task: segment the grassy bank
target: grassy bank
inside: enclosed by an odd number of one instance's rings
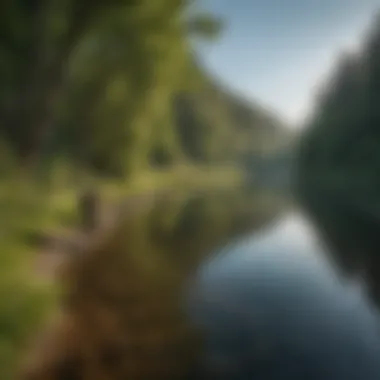
[[[192,341],[185,338],[190,334],[189,338],[195,337],[183,319],[179,301],[185,282],[200,263],[206,260],[221,247],[261,226],[268,218],[261,209],[257,214],[257,203],[250,193],[236,189],[219,188],[195,193],[177,191],[161,198],[150,207],[141,209],[136,213],[131,212],[122,225],[100,247],[96,245],[78,260],[69,260],[65,278],[65,304],[70,317],[67,323],[77,332],[69,342],[54,337],[53,346],[58,353],[52,359],[46,350],[34,351],[39,365],[31,369],[29,373],[42,380],[54,378],[57,358],[64,358],[68,351],[74,357],[79,357],[84,364],[78,370],[78,377],[85,376],[81,371],[91,367],[94,378],[103,373],[99,365],[99,355],[104,351],[104,347],[115,347],[115,353],[123,365],[115,369],[119,378],[142,378],[148,367],[153,379],[161,377],[162,371],[179,371],[182,375],[175,378],[185,378],[187,363],[191,365],[190,349],[194,347]],[[137,350],[125,350],[125,346],[117,344],[125,339],[137,346]],[[68,325],[56,325],[55,337],[66,332]],[[89,357],[83,354],[88,346],[97,355]],[[150,354],[154,350],[159,353],[160,361],[155,360]],[[184,352],[183,362],[178,356],[177,352]],[[114,378],[114,369],[108,376]],[[168,350],[167,344],[174,348]]]
[[[105,204],[110,205],[137,195],[166,189],[177,191],[197,189],[228,188],[239,187],[243,177],[236,168],[217,167],[219,168],[205,167],[199,168],[184,166],[167,171],[142,173],[132,181],[116,182],[93,179],[75,185],[63,180],[48,184],[42,182],[27,180],[19,176],[5,179],[0,184],[0,205],[1,209],[0,230],[2,236],[0,243],[0,379],[9,380],[14,378],[14,370],[28,340],[39,328],[56,305],[58,290],[53,283],[48,287],[33,273],[32,269],[38,244],[33,237],[38,231],[73,229],[77,228],[79,223],[77,204],[77,195],[82,188],[90,185],[96,188]]]

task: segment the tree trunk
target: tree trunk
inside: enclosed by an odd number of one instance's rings
[[[47,141],[56,128],[56,109],[60,102],[63,92],[65,80],[67,73],[66,66],[73,50],[87,29],[97,9],[85,7],[83,4],[75,5],[68,17],[69,27],[60,45],[55,47],[49,40],[51,31],[47,28],[51,10],[48,2],[42,2],[34,17],[35,30],[30,48],[30,71],[20,92],[20,102],[11,119],[13,128],[26,133],[25,138],[20,150],[20,154],[23,167],[34,168],[38,161]]]

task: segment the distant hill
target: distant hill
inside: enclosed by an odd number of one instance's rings
[[[290,133],[276,116],[254,102],[250,102],[242,96],[233,92],[199,66],[198,68],[203,79],[203,83],[195,90],[178,94],[174,100],[175,123],[177,127],[180,141],[187,156],[197,162],[209,163],[222,162],[240,162],[248,156],[263,157],[274,154],[282,148]]]

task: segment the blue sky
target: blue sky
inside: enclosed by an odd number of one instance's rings
[[[331,69],[339,52],[352,45],[368,26],[375,9],[380,8],[380,0],[198,0],[203,8],[225,19],[226,27],[220,39],[212,45],[201,46],[200,50],[206,65],[229,87],[278,112],[286,120],[297,126],[312,106],[316,87]]]

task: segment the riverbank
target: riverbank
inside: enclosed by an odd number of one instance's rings
[[[248,234],[268,219],[264,217],[262,208],[258,214],[255,206],[257,202],[252,195],[238,188],[213,189],[208,191],[163,193],[157,192],[155,197],[130,197],[124,206],[129,215],[118,228],[112,231],[110,239],[91,239],[90,247],[77,255],[70,255],[63,269],[63,279],[65,287],[65,299],[81,300],[70,306],[68,310],[75,311],[74,324],[80,324],[83,319],[87,327],[92,325],[107,313],[112,312],[115,318],[122,321],[119,332],[108,331],[108,323],[100,323],[90,336],[106,336],[112,341],[126,335],[131,327],[129,323],[133,308],[123,308],[131,298],[136,300],[143,310],[149,309],[152,299],[145,298],[145,292],[158,292],[153,298],[159,303],[155,306],[166,312],[170,304],[165,302],[168,290],[177,293],[199,264],[206,260],[217,250],[243,234]],[[102,341],[87,337],[82,339],[79,335],[73,337],[76,347],[80,348],[91,340],[94,350],[100,350]],[[48,352],[37,352],[40,370],[49,366]],[[165,333],[153,318],[154,334]],[[64,352],[59,341],[53,341],[60,357]],[[90,314],[80,306],[89,303],[91,310]],[[117,304],[112,303],[118,297],[128,297]],[[111,306],[104,300],[103,295],[108,295]],[[137,342],[145,349],[146,340]],[[126,362],[129,358],[128,353],[122,353]],[[65,301],[61,306],[66,310],[67,305]],[[273,212],[273,207],[268,212]]]
[[[117,203],[121,200],[149,192],[153,193],[164,189],[177,191],[201,188],[237,187],[241,185],[243,177],[240,170],[234,167],[205,167],[179,166],[170,170],[152,171],[143,172],[129,180],[120,181],[85,177],[78,181],[64,179],[48,182],[26,179],[22,177],[14,176],[0,182],[0,203],[2,207],[2,229],[8,231],[7,235],[13,230],[25,229],[30,228],[34,229],[38,228],[45,229],[76,226],[79,222],[78,217],[78,195],[85,190],[90,189],[95,192],[104,205],[108,206]]]
[[[81,218],[78,208],[78,196],[85,188],[92,188],[98,193],[102,206],[102,226],[111,226],[114,219],[120,209],[120,203],[129,203],[132,207],[145,204],[151,199],[163,192],[187,190],[198,188],[210,189],[215,188],[238,188],[241,184],[241,175],[235,168],[215,167],[204,167],[200,168],[184,166],[172,170],[142,173],[133,180],[120,182],[97,179],[84,179],[76,183],[62,180],[51,183],[28,179],[15,175],[11,178],[4,179],[0,184],[0,202],[2,211],[0,221],[0,230],[2,235],[0,250],[0,290],[3,295],[0,302],[0,320],[6,327],[0,349],[0,377],[6,379],[15,378],[10,373],[14,368],[24,346],[26,338],[35,332],[46,314],[56,307],[58,289],[53,277],[60,260],[94,235],[82,233]]]

